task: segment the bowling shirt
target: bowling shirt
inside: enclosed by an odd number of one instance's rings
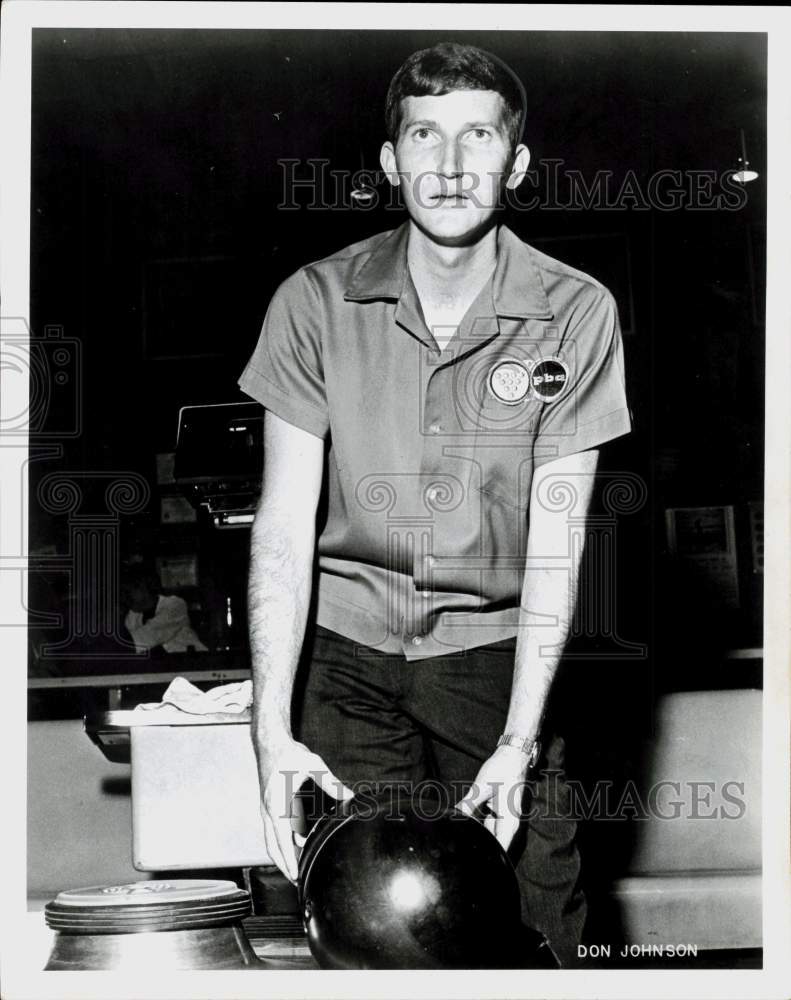
[[[625,391],[621,334],[613,296],[594,279],[528,246],[502,225],[497,232],[497,265],[443,351],[426,325],[407,262],[408,222],[299,269],[279,287],[270,303],[258,342],[238,384],[276,416],[326,440],[327,515],[318,537],[318,624],[383,653],[401,652],[411,661],[512,638],[517,632],[525,560],[532,472],[547,461],[596,447],[631,430]]]

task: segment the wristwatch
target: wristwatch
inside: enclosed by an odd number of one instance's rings
[[[528,757],[528,767],[533,768],[536,764],[540,755],[541,749],[541,744],[539,740],[534,738],[526,738],[518,734],[513,734],[507,733],[500,736],[497,743],[497,747],[504,746],[509,746],[518,749]]]

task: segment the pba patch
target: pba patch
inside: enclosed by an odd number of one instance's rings
[[[566,389],[569,383],[569,369],[565,362],[555,357],[551,357],[540,360],[533,365],[530,374],[530,387],[537,398],[544,402],[551,402],[558,398]]]
[[[515,405],[524,400],[530,392],[531,384],[530,373],[525,364],[520,361],[512,359],[507,359],[494,364],[488,374],[488,384],[491,392],[499,400],[508,405]]]

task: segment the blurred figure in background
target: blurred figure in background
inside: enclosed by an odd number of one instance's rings
[[[133,565],[126,570],[122,587],[122,598],[128,610],[124,622],[138,653],[160,648],[167,653],[208,650],[191,626],[186,601],[179,596],[161,594],[161,581],[156,571],[141,565]]]

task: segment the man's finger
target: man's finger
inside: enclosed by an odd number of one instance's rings
[[[345,801],[354,798],[354,792],[346,786],[321,762],[322,766],[313,771],[309,775],[322,790],[327,794],[336,799]]]
[[[277,840],[279,850],[285,866],[284,872],[291,881],[296,883],[298,876],[298,866],[292,836],[290,820],[286,819],[278,819],[273,825],[274,834]]]
[[[262,812],[264,823],[264,836],[267,853],[272,861],[285,877],[289,878],[288,868],[277,838],[273,822],[264,808]]]
[[[475,782],[467,793],[456,803],[456,808],[468,816],[473,816],[476,811],[487,799],[487,791],[484,786],[479,786]]]
[[[472,816],[476,810],[476,807],[474,803],[468,796],[456,802],[455,808],[467,816]]]
[[[503,816],[499,817],[496,822],[494,831],[498,841],[505,850],[508,850],[519,826],[519,819],[507,813]]]
[[[277,786],[277,792],[269,803],[269,817],[273,834],[276,839],[279,852],[285,866],[282,870],[292,882],[296,882],[298,875],[297,860],[292,835],[292,824],[291,819],[293,798],[286,802],[285,790]]]
[[[296,882],[298,876],[296,855],[292,838],[291,816],[291,800],[286,801],[286,791],[279,781],[270,784],[271,795],[265,799],[264,806],[265,825],[268,821],[269,841],[273,848],[277,858],[273,854],[273,859],[280,869],[292,882]]]

